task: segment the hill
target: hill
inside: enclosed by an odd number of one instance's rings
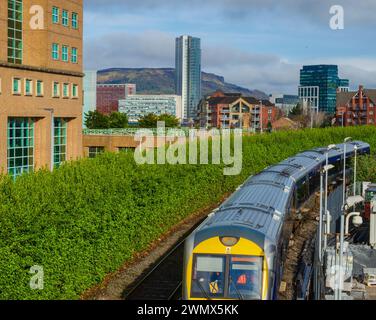
[[[137,92],[140,94],[175,94],[175,69],[171,68],[112,68],[110,69],[102,70],[98,71],[98,83],[108,83],[112,84],[121,83],[135,83],[137,86]],[[226,83],[224,77],[209,73],[202,72],[202,90],[203,96],[209,95],[215,91],[220,90],[231,93],[241,93],[246,96],[253,96],[260,99],[267,99],[268,97],[264,92],[256,90],[250,90],[246,88],[243,88],[234,84]]]

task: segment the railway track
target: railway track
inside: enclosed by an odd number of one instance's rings
[[[182,271],[184,248],[184,241],[181,241],[178,245],[159,261],[124,297],[127,300],[177,300],[181,298],[182,278]]]
[[[184,247],[185,239],[207,218],[203,219],[193,227],[187,233],[180,242],[154,265],[134,286],[131,286],[129,290],[123,296],[125,300],[179,300],[182,296],[183,262],[184,254]]]

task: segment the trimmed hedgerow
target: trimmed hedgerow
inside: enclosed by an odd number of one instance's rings
[[[376,127],[362,127],[362,128],[307,130],[295,132],[286,132],[243,138],[243,170],[239,176],[223,176],[223,166],[209,165],[136,165],[132,154],[105,154],[93,159],[86,159],[64,165],[53,173],[42,171],[21,176],[15,182],[7,176],[0,178],[0,299],[76,299],[87,289],[101,282],[107,274],[116,270],[136,253],[144,250],[156,239],[184,218],[201,209],[218,202],[224,194],[231,192],[247,178],[268,166],[306,149],[341,142],[346,136],[365,141],[376,147]],[[31,276],[30,268],[35,265],[44,266],[44,290],[31,290],[29,284]]]

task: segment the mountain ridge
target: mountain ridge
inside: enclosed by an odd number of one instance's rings
[[[98,83],[103,84],[135,83],[137,86],[137,94],[175,94],[175,68],[109,68],[98,71]],[[211,73],[202,72],[202,91],[203,97],[207,96],[216,91],[219,90],[230,93],[240,93],[246,96],[252,96],[258,99],[268,99],[268,95],[259,90],[252,90],[233,84],[225,82],[225,77]]]

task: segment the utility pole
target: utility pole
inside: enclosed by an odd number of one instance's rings
[[[324,236],[324,250],[326,250],[328,241],[328,236],[330,233],[331,226],[330,215],[328,209],[328,173],[328,169],[325,173],[325,200],[324,211],[326,218],[326,230]],[[333,144],[327,147],[326,154],[326,167],[330,166],[329,165],[329,152],[337,146]]]
[[[342,271],[343,263],[344,239],[345,228],[346,194],[346,169],[347,143],[353,138],[349,137],[348,137],[344,139],[344,155],[343,164],[344,162],[343,171],[343,201],[341,218],[340,223],[340,244],[339,263],[339,267],[338,274],[339,272],[338,291],[338,300],[342,300],[342,289],[341,287],[343,282],[342,279],[343,278]]]
[[[355,156],[354,171],[354,194],[352,195],[356,196],[356,190],[357,174],[357,152],[358,148],[355,144],[354,148],[355,152]]]

